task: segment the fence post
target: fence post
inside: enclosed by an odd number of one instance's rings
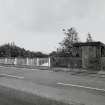
[[[49,56],[48,61],[48,67],[52,66],[51,65],[51,60]]]
[[[37,58],[37,66],[39,66],[39,58]]]
[[[17,58],[14,59],[14,63],[16,66],[17,62]]]
[[[26,58],[26,65],[29,65],[29,60],[30,59]]]
[[[5,58],[5,60],[4,64],[7,64],[7,58]]]

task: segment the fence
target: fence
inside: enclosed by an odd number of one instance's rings
[[[49,66],[50,68],[50,58],[0,58],[0,64],[8,64],[19,65],[23,65],[36,66]]]
[[[82,66],[82,59],[79,57],[52,57],[51,60],[51,66],[54,67],[63,67],[76,68],[81,68]]]

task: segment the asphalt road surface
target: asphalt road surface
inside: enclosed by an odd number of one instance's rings
[[[77,103],[87,105],[105,105],[105,78],[94,77],[88,76],[82,76],[72,75],[68,72],[53,72],[46,70],[27,69],[25,68],[6,67],[0,67],[0,86],[4,86],[15,89],[23,91],[27,91],[31,93],[36,94],[54,99],[58,100],[62,100],[66,102],[66,101],[70,103]],[[2,101],[4,99],[0,94],[0,101]],[[11,97],[11,94],[10,95]]]

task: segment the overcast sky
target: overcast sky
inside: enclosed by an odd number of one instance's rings
[[[79,38],[80,37],[82,41],[84,41],[89,31],[92,35],[94,40],[99,40],[105,43],[105,0],[0,0],[0,45],[5,43],[12,42],[14,41],[16,45],[20,46],[33,51],[42,51],[47,53],[50,52],[58,47],[58,43],[63,40],[64,35],[62,31],[63,28],[67,29],[65,28],[75,27],[75,28],[79,34]]]

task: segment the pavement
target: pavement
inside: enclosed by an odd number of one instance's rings
[[[0,86],[4,86],[6,87],[15,89],[27,92],[49,98],[57,100],[62,100],[63,102],[67,102],[71,104],[71,103],[75,105],[105,105],[105,78],[101,78],[96,76],[91,77],[91,76],[72,75],[71,73],[67,72],[54,72],[46,70],[30,69],[24,68],[6,67],[1,66],[0,69]]]

